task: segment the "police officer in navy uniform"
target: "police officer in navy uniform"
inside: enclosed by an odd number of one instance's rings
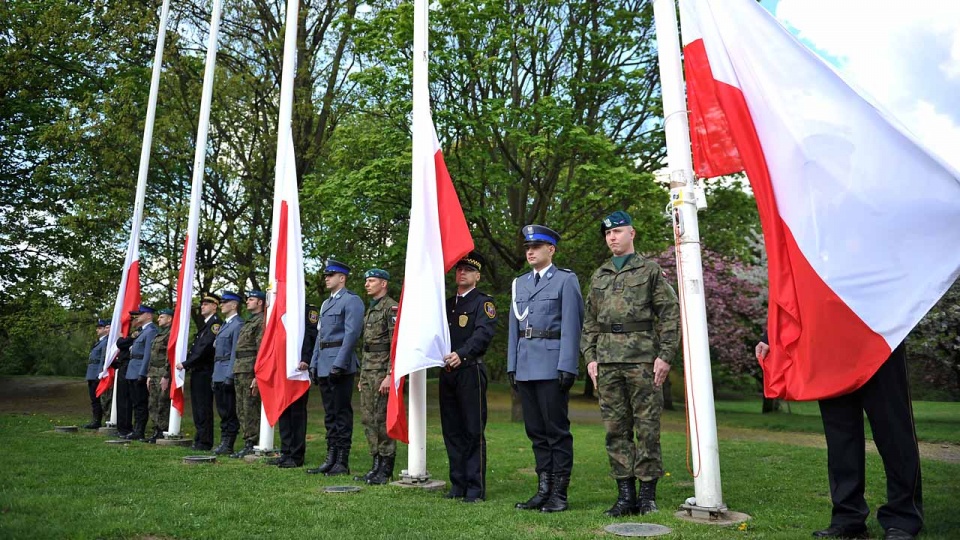
[[[217,315],[217,311],[221,298],[211,292],[202,297],[199,314],[194,316],[194,321],[198,329],[185,361],[176,365],[176,369],[187,369],[191,376],[191,404],[196,432],[192,450],[210,451],[213,446],[213,400],[212,381],[215,353],[214,344],[216,336],[221,327],[221,321]]]
[[[278,420],[278,427],[281,443],[280,457],[266,461],[269,464],[274,464],[281,468],[295,468],[303,466],[305,453],[307,421],[307,408],[309,393],[309,386],[302,396],[290,404],[281,414]],[[303,371],[308,370],[309,364],[318,334],[319,310],[315,305],[307,305],[305,312],[305,331],[301,351],[301,361],[297,369]]]
[[[567,494],[573,462],[573,443],[568,416],[569,391],[578,373],[579,345],[584,315],[582,295],[576,275],[569,270],[556,268],[551,262],[561,235],[541,225],[527,225],[522,230],[526,251],[526,258],[533,270],[514,279],[512,287],[512,303],[510,307],[508,351],[508,375],[521,400],[526,432],[532,443],[538,478],[538,492],[528,500],[517,504],[516,508],[551,512],[567,510]]]
[[[324,273],[325,284],[331,296],[321,304],[319,333],[310,364],[311,374],[320,387],[325,413],[324,423],[326,428],[327,458],[319,467],[307,470],[311,474],[322,473],[329,476],[349,474],[349,455],[352,441],[353,413],[351,398],[355,375],[359,367],[359,360],[355,348],[363,329],[364,303],[357,294],[345,288],[346,279],[350,271],[349,266],[333,259],[327,259]]]
[[[225,291],[221,297],[220,311],[225,320],[216,336],[214,343],[215,354],[212,380],[215,403],[221,422],[221,444],[213,451],[217,455],[225,455],[232,454],[234,445],[239,429],[239,421],[236,410],[236,398],[233,374],[233,368],[236,357],[236,347],[243,321],[237,312],[242,299],[237,293]]]
[[[131,346],[130,353],[131,357],[126,372],[126,378],[129,390],[129,396],[134,416],[133,432],[123,437],[130,440],[144,440],[146,427],[148,419],[148,406],[149,396],[146,382],[150,361],[151,344],[158,331],[158,327],[153,322],[154,308],[142,305],[135,311],[130,312],[131,316],[136,316],[136,321],[130,324],[140,327],[139,332]]]
[[[86,373],[86,379],[88,386],[88,391],[91,403],[92,415],[92,421],[83,427],[86,429],[100,429],[103,418],[103,407],[101,403],[101,399],[96,395],[97,388],[99,384],[99,375],[102,369],[105,358],[108,334],[110,329],[110,322],[103,319],[98,319],[96,330],[98,338],[89,355]]]
[[[484,433],[487,417],[487,373],[483,357],[492,340],[496,326],[497,314],[492,297],[476,289],[485,260],[475,250],[457,263],[456,270],[457,294],[446,301],[452,352],[444,358],[445,367],[441,370],[439,378],[439,396],[442,433],[449,460],[449,476],[452,487],[446,498],[463,498],[463,502],[479,502],[485,500],[486,443]]]

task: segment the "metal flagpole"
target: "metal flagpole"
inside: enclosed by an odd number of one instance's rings
[[[703,191],[696,183],[693,172],[675,0],[654,0],[654,7],[668,163],[670,179],[670,196],[677,246],[678,291],[681,302],[686,393],[686,405],[694,480],[695,496],[681,506],[695,517],[716,519],[727,510],[722,498],[718,444],[709,349],[697,211],[706,207]]]

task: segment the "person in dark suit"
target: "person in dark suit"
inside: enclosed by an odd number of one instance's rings
[[[148,406],[149,398],[146,381],[150,360],[150,354],[152,342],[159,330],[153,322],[154,308],[142,305],[135,311],[129,313],[136,317],[136,321],[131,323],[137,325],[140,329],[130,348],[130,358],[125,377],[129,390],[130,401],[135,419],[132,432],[123,438],[131,440],[144,440],[145,431],[148,418]]]
[[[194,321],[198,329],[188,354],[187,359],[175,366],[177,370],[184,369],[190,372],[191,378],[190,396],[194,422],[196,431],[192,450],[210,451],[213,447],[213,402],[212,379],[215,357],[215,338],[221,327],[221,321],[217,315],[217,310],[220,303],[220,297],[211,293],[202,296],[199,312],[199,316],[195,316]]]
[[[130,335],[118,338],[116,344],[118,350],[116,359],[112,365],[116,367],[115,376],[115,386],[114,397],[117,409],[116,422],[117,433],[120,439],[130,435],[133,431],[133,411],[128,382],[126,375],[131,356],[131,348],[137,332],[133,331],[134,325],[130,323],[131,330]]]
[[[567,509],[567,494],[573,463],[573,442],[568,415],[569,391],[578,375],[579,345],[584,316],[583,300],[576,275],[570,270],[556,268],[552,260],[561,236],[556,232],[541,225],[527,225],[521,231],[525,241],[526,258],[533,270],[513,280],[508,341],[508,378],[520,396],[526,432],[532,443],[538,478],[538,492],[525,502],[517,503],[516,508],[546,512],[559,512]]]
[[[452,352],[444,358],[445,366],[439,375],[439,397],[442,433],[449,460],[449,475],[451,486],[446,498],[462,498],[464,502],[479,502],[486,499],[486,443],[484,433],[487,417],[487,373],[483,358],[492,340],[496,328],[497,314],[492,297],[476,289],[485,260],[474,250],[458,262],[456,269],[457,294],[446,301]]]
[[[278,420],[278,427],[281,443],[280,456],[268,461],[268,464],[274,464],[281,468],[295,468],[303,466],[304,462],[307,424],[307,408],[309,392],[309,387],[302,396],[288,406],[281,414]],[[308,370],[309,364],[318,334],[319,310],[315,305],[307,305],[305,315],[306,319],[304,337],[301,349],[301,360],[299,366],[300,371]]]
[[[91,350],[89,357],[85,376],[88,386],[88,391],[91,403],[92,415],[92,421],[84,426],[85,429],[99,429],[102,423],[104,410],[100,399],[96,394],[97,388],[99,384],[99,375],[102,369],[104,363],[108,336],[110,328],[110,322],[103,319],[98,319],[96,330],[98,340]]]

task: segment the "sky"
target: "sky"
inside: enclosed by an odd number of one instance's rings
[[[960,171],[960,2],[941,0],[762,0],[761,4],[803,43],[836,68],[845,79],[887,110],[912,132],[931,151]]]

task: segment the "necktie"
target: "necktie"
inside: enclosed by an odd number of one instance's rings
[[[540,279],[540,275],[539,273],[535,273],[535,285],[536,287],[539,283]]]

